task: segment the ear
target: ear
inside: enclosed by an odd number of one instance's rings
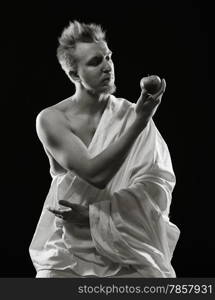
[[[71,70],[70,72],[69,70],[69,75],[73,81],[80,81],[80,78],[77,72],[73,70]]]

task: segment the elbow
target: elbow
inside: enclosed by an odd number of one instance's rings
[[[82,171],[78,170],[74,170],[74,168],[73,168],[68,165],[67,164],[67,169],[71,172],[73,172],[78,176],[87,182],[91,185],[97,188],[102,190],[106,188],[108,182],[107,181],[104,177],[99,174],[93,174],[89,169],[85,167]]]
[[[108,183],[107,178],[106,178],[101,174],[103,173],[95,173],[95,169],[94,171],[90,164],[89,164],[84,167],[86,167],[83,178],[84,179],[90,184],[97,188],[102,190],[105,189]]]

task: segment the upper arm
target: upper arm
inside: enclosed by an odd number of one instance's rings
[[[63,113],[54,109],[45,109],[37,115],[36,123],[36,127],[37,133],[39,138],[43,144],[50,152],[58,163],[67,169],[73,171],[85,179],[87,179],[88,175],[89,168],[89,163],[90,157],[84,144],[72,131],[68,122]]]

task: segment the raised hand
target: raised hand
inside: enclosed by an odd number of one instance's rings
[[[159,91],[156,93],[152,95],[147,93],[147,92],[144,88],[142,89],[141,94],[136,104],[135,111],[137,115],[137,120],[138,118],[139,122],[148,122],[150,118],[152,118],[156,111],[158,107],[161,102],[161,99],[166,88],[166,83],[165,79],[162,79],[161,83],[161,87]]]

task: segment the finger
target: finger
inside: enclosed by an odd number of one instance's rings
[[[57,217],[63,219],[64,218],[62,214],[60,213],[58,213],[58,211],[54,209],[50,208],[47,208],[49,212],[50,212],[56,216]]]
[[[58,210],[52,207],[47,207],[47,210],[54,214],[60,214],[62,213]]]
[[[69,208],[73,210],[79,211],[79,210],[83,209],[83,206],[79,204],[71,203],[65,200],[59,200],[59,204],[60,204]]]
[[[66,218],[64,216],[57,214],[54,215],[59,218],[64,220]]]
[[[59,204],[69,208],[73,208],[72,207],[73,203],[72,205],[69,201],[65,200],[59,200],[58,202]]]
[[[140,97],[143,98],[147,98],[148,94],[147,90],[143,88],[141,91],[141,93]]]
[[[146,89],[143,88],[141,91],[141,93],[139,99],[137,100],[137,104],[138,106],[143,104],[147,99],[149,94],[147,93]]]
[[[65,211],[65,210],[56,209],[52,207],[47,207],[48,210],[52,213],[59,216],[60,214],[62,217],[66,216],[67,213],[71,211],[71,208],[68,212],[68,210]]]
[[[159,96],[161,96],[165,91],[166,87],[166,83],[165,79],[162,79],[161,83],[161,87],[159,91],[153,95],[154,100],[155,99],[159,98]]]
[[[153,96],[149,96],[149,100],[150,106],[151,109],[155,109],[155,107],[157,107],[161,102],[161,98],[159,97],[155,99]]]
[[[84,206],[83,205],[70,203],[70,206],[73,211],[78,212],[82,212],[84,209],[84,212],[87,208]]]

